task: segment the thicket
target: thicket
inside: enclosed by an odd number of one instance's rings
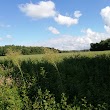
[[[99,51],[110,50],[110,39],[105,39],[107,40],[102,40],[101,42],[97,43],[91,43],[90,46],[90,50],[93,51]]]
[[[66,58],[60,62],[56,62],[58,56],[53,53],[48,52],[42,61],[37,61],[37,59],[33,61],[31,59],[25,60],[22,61],[17,59],[17,54],[15,58],[16,53],[12,54],[9,54],[8,59],[9,60],[4,60],[0,61],[0,106],[1,110],[109,110],[110,108],[110,56],[103,55],[97,56],[91,58],[82,56],[78,56],[67,58]]]
[[[36,47],[32,46],[27,47],[29,46],[20,46],[10,45],[6,45],[4,46],[0,46],[0,56],[6,56],[7,53],[9,49],[13,50],[14,51],[18,51],[23,55],[27,55],[40,54],[44,54],[44,49],[49,49],[55,52],[55,53],[59,53],[60,51],[60,50],[52,48],[46,47],[40,47],[34,46]]]

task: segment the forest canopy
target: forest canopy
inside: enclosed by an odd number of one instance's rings
[[[91,43],[90,46],[90,51],[99,51],[110,50],[110,38],[108,39],[100,41],[102,42],[96,43]]]

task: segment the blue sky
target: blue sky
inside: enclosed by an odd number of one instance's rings
[[[13,44],[16,45],[37,46],[45,46],[57,48],[63,50],[77,50],[86,49],[90,48],[90,43],[100,42],[100,41],[105,39],[110,38],[110,1],[108,0],[42,0],[0,0],[0,45],[9,45]]]

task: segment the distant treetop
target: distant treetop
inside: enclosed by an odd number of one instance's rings
[[[99,51],[110,50],[110,38],[108,39],[100,41],[102,42],[96,43],[91,43],[90,46],[90,51]]]

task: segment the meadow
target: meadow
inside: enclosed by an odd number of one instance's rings
[[[110,108],[110,51],[88,52],[84,52],[62,53],[57,53],[59,54],[46,50],[45,54],[33,55],[19,55],[19,53],[15,52],[11,53],[6,56],[0,58],[0,110],[109,110]]]
[[[60,59],[66,58],[69,57],[73,57],[79,55],[80,56],[93,57],[97,56],[98,55],[110,55],[110,51],[92,51],[82,52],[78,51],[80,52],[72,52],[68,53],[70,52],[66,53],[55,53],[59,55],[56,56],[60,57]],[[44,54],[35,54],[33,55],[19,55],[18,58],[22,60],[30,59],[33,60],[40,60],[46,55]],[[7,58],[7,56],[0,56],[0,60],[8,59]]]

